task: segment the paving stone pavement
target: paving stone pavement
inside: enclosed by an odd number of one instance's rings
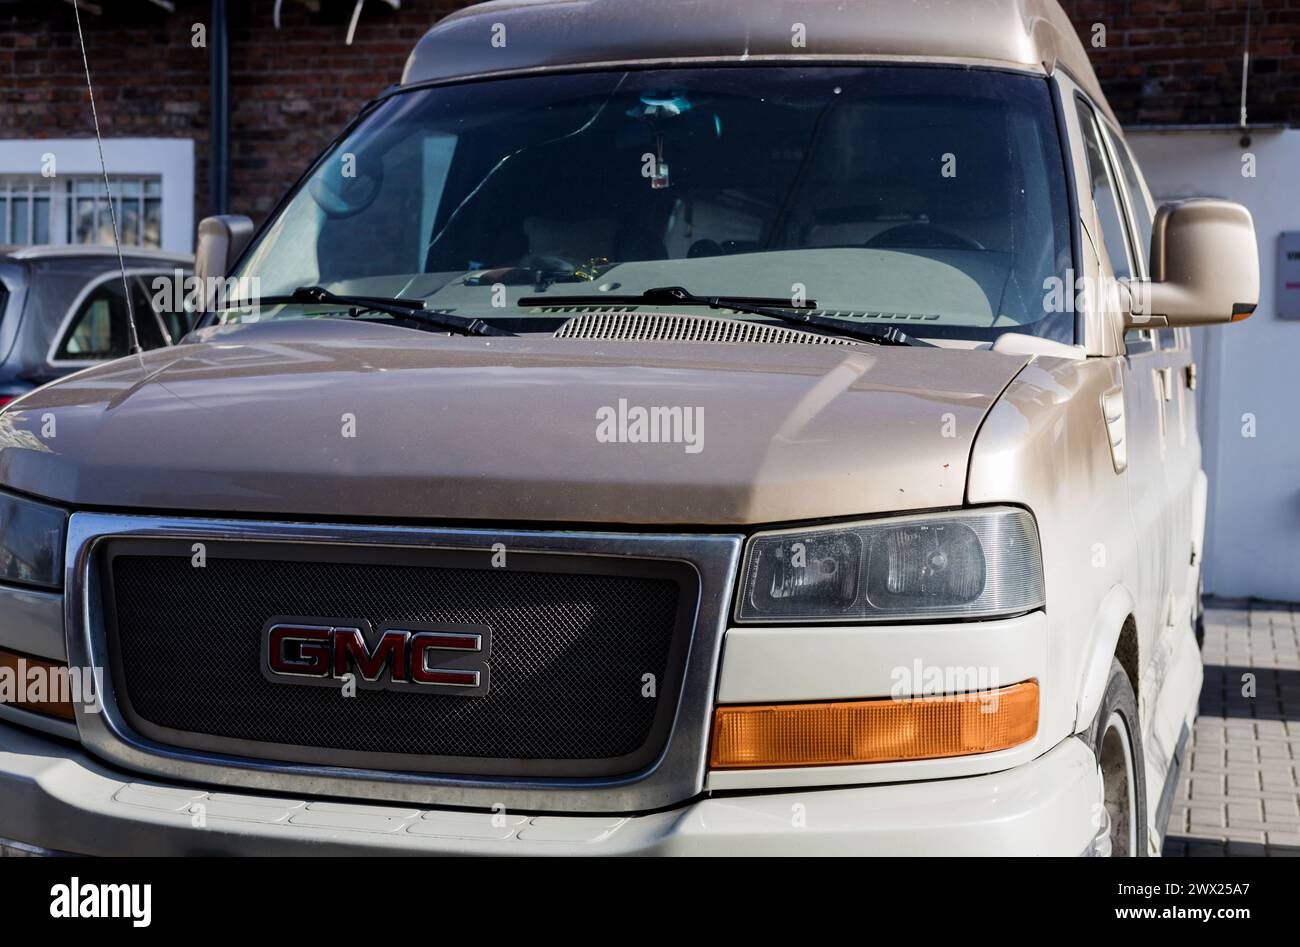
[[[1168,824],[1164,852],[1166,856],[1226,856],[1243,855],[1300,856],[1300,643],[1300,605],[1218,602],[1206,601],[1204,650],[1205,676],[1196,726]]]

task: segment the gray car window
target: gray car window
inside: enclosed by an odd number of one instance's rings
[[[127,308],[120,278],[112,277],[98,284],[80,304],[57,347],[54,358],[56,362],[106,360],[122,357],[130,353]],[[133,287],[133,302],[136,314],[136,324],[141,346],[146,350],[160,347],[166,344],[143,290],[136,283]]]

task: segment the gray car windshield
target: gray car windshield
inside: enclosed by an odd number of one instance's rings
[[[1074,342],[1073,317],[1046,306],[1053,279],[1065,280],[1071,261],[1064,168],[1048,83],[1041,77],[946,67],[746,67],[586,73],[509,79],[400,91],[379,103],[320,159],[245,256],[237,277],[256,277],[262,297],[286,296],[301,286],[320,286],[341,295],[423,299],[429,308],[505,321],[521,332],[555,317],[536,297],[634,295],[655,287],[680,286],[697,295],[809,300],[828,315],[902,327],[912,335],[986,340],[1011,330]],[[320,313],[294,305],[264,309],[257,318],[296,318]],[[225,322],[249,317],[226,310]]]

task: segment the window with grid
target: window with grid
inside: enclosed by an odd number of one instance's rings
[[[48,179],[37,176],[0,175],[0,244],[113,244],[113,236],[109,202],[102,178],[93,175],[69,176]],[[161,176],[112,176],[110,182],[122,245],[158,248],[161,243],[162,202]]]
[[[33,179],[7,177],[0,180],[0,244],[15,244],[50,243],[50,209],[52,189],[51,183],[38,178]]]

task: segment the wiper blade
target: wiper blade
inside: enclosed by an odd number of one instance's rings
[[[606,294],[593,294],[562,296],[535,296],[518,299],[519,306],[630,305],[646,304],[669,305],[693,305],[708,306],[713,302],[721,304],[713,308],[737,309],[735,305],[771,307],[794,309],[787,298],[773,297],[738,296],[699,297],[680,287],[661,287],[648,289],[641,293],[632,295]],[[816,300],[807,300],[804,308],[816,309]]]
[[[812,327],[860,341],[883,345],[920,346],[931,347],[931,343],[916,339],[894,326],[879,326],[854,323],[844,319],[819,315],[804,310],[817,308],[815,300],[808,300],[803,308],[791,306],[788,301],[780,298],[733,296],[698,297],[681,287],[656,287],[635,295],[609,295],[535,296],[518,299],[518,306],[601,306],[638,305],[697,306],[736,312],[774,319],[782,322]]]
[[[446,313],[425,311],[424,301],[417,299],[339,295],[318,286],[296,288],[289,296],[263,297],[260,302],[266,304],[296,303],[303,304],[330,304],[350,307],[354,317],[363,312],[380,312],[402,319],[468,336],[516,336],[511,332],[495,327],[480,318],[467,318]]]
[[[371,311],[384,313],[426,325],[470,336],[516,336],[511,332],[495,327],[480,318],[465,318],[446,313],[425,312],[424,301],[396,297],[386,298],[338,295],[318,286],[297,288],[292,295],[295,301],[337,304],[356,307],[358,312]]]

